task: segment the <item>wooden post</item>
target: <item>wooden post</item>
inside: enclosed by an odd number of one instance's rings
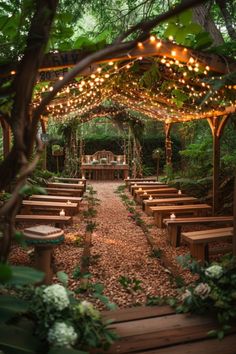
[[[215,215],[219,209],[219,188],[220,182],[219,178],[220,168],[220,137],[215,133],[214,132],[213,139],[213,214]]]
[[[47,168],[47,144],[45,141],[44,143],[43,159],[42,162],[42,167],[45,171]],[[41,123],[42,133],[45,134],[46,134],[47,122],[47,120],[43,118],[41,118],[40,123]]]
[[[172,142],[170,137],[170,133],[172,125],[171,123],[165,123],[165,128],[164,126],[165,132],[165,141],[166,159],[166,165],[171,165],[172,163]]]
[[[10,127],[6,122],[4,119],[0,119],[1,124],[3,133],[3,153],[4,159],[6,158],[10,151],[11,136],[11,132]]]
[[[229,115],[227,115],[222,117],[222,120],[220,117],[216,117],[208,118],[208,122],[210,126],[212,132],[213,142],[213,215],[215,215],[219,209],[219,189],[220,181],[219,177],[220,171],[220,139],[222,135],[223,131],[224,128],[228,118],[229,118]]]
[[[235,172],[234,189],[234,212],[233,210],[234,214],[234,223],[233,227],[234,225],[233,240],[233,255],[236,256],[236,170]]]

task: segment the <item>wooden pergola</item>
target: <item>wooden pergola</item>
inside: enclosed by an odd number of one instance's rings
[[[73,82],[70,88],[65,90],[61,97],[55,99],[48,105],[47,110],[41,118],[42,132],[46,132],[48,115],[64,116],[71,112],[78,115],[91,111],[102,103],[105,99],[110,98],[120,104],[163,122],[166,142],[166,162],[171,164],[171,146],[170,133],[174,123],[178,123],[201,119],[207,119],[211,130],[213,141],[213,212],[216,213],[219,207],[219,181],[220,159],[220,140],[225,126],[231,114],[236,111],[236,100],[229,102],[224,106],[201,110],[192,106],[179,109],[167,95],[163,95],[160,89],[156,96],[148,95],[138,87],[131,92],[135,97],[134,101],[121,87],[113,87],[119,83],[116,79],[120,74],[124,77],[131,77],[128,70],[135,64],[144,62],[143,67],[151,67],[149,61],[153,59],[158,60],[158,65],[163,68],[163,76],[170,67],[170,76],[174,77],[175,68],[180,67],[196,73],[195,82],[186,74],[177,85],[183,87],[187,86],[193,90],[193,95],[201,94],[202,89],[210,90],[210,86],[207,81],[208,78],[223,75],[236,71],[236,61],[213,54],[206,53],[186,48],[169,41],[164,41],[152,36],[147,40],[138,44],[129,51],[121,51],[117,54],[95,62],[80,73],[78,81]],[[36,108],[40,97],[44,92],[53,89],[53,81],[61,79],[76,63],[84,58],[88,53],[75,50],[68,52],[46,54],[40,69],[38,82],[52,82],[45,90],[39,93],[34,102]],[[3,146],[4,156],[8,155],[10,148],[10,130],[4,120],[0,118],[3,134]],[[92,89],[95,85],[97,89],[92,101],[89,95],[85,100],[84,87]],[[16,65],[13,64],[4,72],[4,76],[14,75]],[[232,91],[233,96],[236,85],[223,88]],[[236,255],[236,235],[235,237],[234,251]],[[128,81],[127,91],[132,88]],[[205,107],[211,106],[210,101]],[[132,84],[137,87],[137,82]],[[87,95],[89,89],[85,89]],[[112,84],[108,85],[109,79]]]

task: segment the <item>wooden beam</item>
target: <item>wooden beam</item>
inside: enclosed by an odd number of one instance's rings
[[[141,57],[147,57],[154,56],[165,57],[170,59],[174,59],[187,64],[192,57],[201,66],[208,66],[210,70],[223,74],[227,74],[229,72],[236,71],[236,61],[232,60],[233,59],[223,57],[216,54],[207,53],[198,51],[181,46],[168,41],[164,41],[159,39],[153,40],[148,39],[137,46],[137,45],[127,53],[127,51],[121,51],[117,54],[111,56],[109,55],[103,59],[96,61],[96,65],[111,61],[132,60]],[[40,68],[40,71],[55,70],[66,68],[73,66],[84,58],[90,53],[88,51],[72,50],[73,51],[50,53],[45,55],[44,60]],[[16,68],[16,63],[12,63],[7,66],[5,65],[0,67],[0,71],[4,74],[0,76],[9,76]],[[63,70],[59,75],[63,75],[64,71]],[[46,74],[44,74],[44,75],[46,79]]]
[[[168,41],[164,41],[158,39],[154,41],[148,39],[139,46],[135,46],[129,53],[125,52],[121,52],[117,55],[109,56],[102,60],[96,63],[104,63],[109,61],[130,60],[135,59],[140,57],[157,56],[163,57],[164,56],[171,59],[176,59],[187,64],[191,58],[195,59],[200,65],[209,66],[210,70],[227,74],[229,69],[231,71],[236,71],[236,62],[231,59],[227,58],[227,66],[224,58],[215,54],[206,53],[186,48]],[[74,51],[49,54],[46,55],[42,65],[40,69],[52,69],[72,66],[89,54],[78,50],[72,50]]]

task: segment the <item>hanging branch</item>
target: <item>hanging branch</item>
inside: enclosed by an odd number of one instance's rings
[[[100,60],[104,59],[109,56],[126,50],[128,51],[134,48],[137,43],[147,38],[151,29],[152,29],[160,23],[166,20],[171,17],[176,15],[192,7],[200,4],[208,0],[184,0],[181,4],[163,14],[160,15],[151,20],[142,22],[132,27],[127,31],[122,34],[115,40],[113,44],[105,48],[98,51],[87,56],[83,59],[71,70],[64,76],[63,80],[56,82],[54,86],[52,91],[47,94],[42,100],[39,106],[35,110],[33,114],[34,125],[34,129],[36,129],[37,122],[39,118],[43,113],[47,104],[54,98],[56,94],[76,76],[80,74],[84,69],[93,63]],[[135,40],[123,43],[122,41],[137,30],[141,30],[141,33]]]

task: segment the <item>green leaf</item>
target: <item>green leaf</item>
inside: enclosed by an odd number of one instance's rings
[[[102,284],[98,283],[97,283],[95,284],[94,285],[94,292],[99,293],[97,294],[102,294],[103,290],[104,290],[104,286]]]
[[[167,28],[165,32],[164,31],[164,35],[167,39],[170,36],[176,37],[175,36],[176,31],[177,33],[178,27],[173,23],[169,23]]]
[[[93,45],[94,45],[94,43],[86,37],[85,36],[81,36],[77,38],[73,45],[73,47],[79,49],[83,47],[83,48],[86,47]]]
[[[33,284],[40,282],[44,279],[44,273],[37,270],[33,268],[21,266],[12,266],[11,268],[12,272],[12,276],[7,282],[7,284],[12,285],[21,285],[19,286]]]
[[[20,247],[27,248],[27,244],[25,240],[23,232],[17,231],[15,231],[14,236],[14,240],[20,245],[22,246]]]
[[[218,339],[221,340],[223,339],[225,334],[224,331],[220,330],[222,331],[218,331],[217,334]]]
[[[207,32],[201,32],[197,34],[195,38],[196,42],[195,46],[193,47],[196,49],[203,49],[209,47],[213,42],[213,41],[209,33]]]
[[[186,31],[191,34],[197,34],[201,32],[202,32],[202,28],[199,24],[195,23],[193,23],[189,24],[189,25],[185,27]]]
[[[0,322],[5,322],[11,318],[17,315],[22,313],[26,313],[28,309],[28,304],[24,300],[17,298],[13,296],[9,296],[5,295],[6,296],[0,296]]]
[[[191,10],[187,10],[183,12],[177,17],[179,17],[179,21],[184,25],[189,25],[187,24],[191,23],[192,19],[192,12]]]
[[[37,339],[37,338],[32,335],[33,334],[28,331],[22,330],[22,329],[16,326],[8,325],[4,324],[0,324],[0,347],[5,353],[10,354],[32,354],[30,353],[34,354],[37,352],[41,352],[39,351],[40,345],[41,344]]]
[[[23,196],[29,196],[33,194],[47,194],[46,190],[43,188],[39,186],[32,186],[27,184],[25,185],[20,189],[19,194]]]
[[[5,264],[0,264],[0,283],[4,283],[10,280],[12,276],[12,269],[9,265]]]
[[[58,271],[56,274],[60,282],[66,287],[68,283],[68,276],[65,272],[61,271]]]

